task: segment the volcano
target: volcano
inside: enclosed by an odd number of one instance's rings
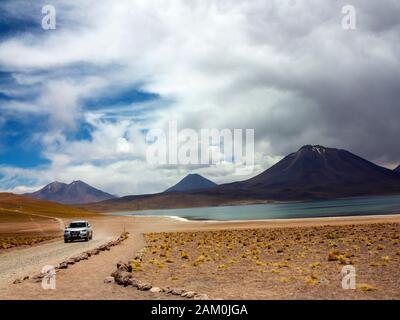
[[[179,182],[175,185],[167,189],[165,192],[181,192],[197,190],[202,190],[210,188],[217,186],[217,184],[208,179],[207,179],[202,176],[198,174],[190,174],[185,177]]]
[[[59,182],[53,182],[47,185],[43,188],[35,192],[24,194],[30,197],[36,199],[58,202],[64,204],[77,204],[92,203],[111,199],[116,197],[112,195],[97,189],[81,181],[75,181],[70,184],[67,184]]]
[[[222,185],[220,191],[224,193],[229,192],[237,192],[242,196],[254,198],[281,200],[293,200],[346,197],[355,196],[400,193],[400,176],[391,170],[377,165],[345,150],[325,147],[317,145],[306,145],[294,153],[290,154],[273,166],[260,174],[245,181]]]

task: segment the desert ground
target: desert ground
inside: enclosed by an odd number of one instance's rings
[[[18,223],[18,228],[40,230],[45,234],[53,234],[52,239],[31,245],[0,250],[0,299],[184,299],[170,294],[140,291],[131,286],[124,287],[114,283],[104,283],[104,279],[114,272],[119,261],[130,263],[133,268],[132,273],[135,278],[163,288],[179,288],[203,293],[214,299],[400,299],[400,215],[382,216],[224,222],[185,221],[164,217],[128,217],[99,215],[87,218],[94,228],[94,240],[89,242],[64,243],[60,237],[62,225],[71,218],[39,219],[35,222],[27,221]],[[58,270],[56,278],[56,290],[44,290],[40,284],[29,279],[13,285],[13,280],[39,273],[44,265],[56,265],[64,260],[117,238],[124,231],[129,232],[129,239],[114,247],[64,269]],[[357,290],[342,290],[342,266],[352,264],[357,272]],[[9,223],[8,228],[2,224],[2,232],[12,233],[14,227]],[[137,252],[144,249],[143,261],[134,260]]]

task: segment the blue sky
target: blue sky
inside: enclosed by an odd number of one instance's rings
[[[91,142],[93,133],[97,128],[84,117],[86,113],[98,113],[101,118],[110,123],[118,123],[122,117],[129,117],[146,114],[143,110],[137,110],[133,107],[126,107],[161,100],[159,95],[141,89],[141,81],[125,82],[121,84],[105,83],[106,89],[98,91],[94,96],[90,94],[79,96],[78,109],[72,123],[63,123],[63,119],[53,120],[58,117],[53,115],[41,106],[41,100],[46,99],[45,92],[46,82],[55,81],[78,82],[82,79],[93,77],[106,77],[111,67],[115,70],[125,67],[113,62],[100,65],[93,64],[89,61],[77,61],[55,67],[48,67],[44,65],[32,68],[14,68],[4,63],[0,66],[0,166],[4,169],[0,176],[0,189],[7,190],[12,190],[22,185],[29,189],[51,181],[52,177],[42,182],[31,173],[52,170],[53,161],[47,153],[50,146],[44,137],[52,135],[62,137],[63,143],[86,142]],[[25,39],[29,42],[42,42],[52,33],[59,32],[68,27],[69,22],[60,14],[57,18],[57,24],[58,30],[45,32],[41,26],[42,15],[41,10],[45,2],[16,1],[2,3],[0,13],[0,39],[3,43]],[[58,2],[61,10],[69,6],[64,3]],[[13,104],[22,105],[21,109],[13,110]],[[15,174],[7,174],[7,170],[23,172]],[[56,148],[60,141],[55,141],[52,147]],[[23,176],[24,169],[29,172],[28,176]],[[93,159],[92,163],[102,163],[97,159]],[[77,163],[85,162],[81,160]]]
[[[200,2],[147,0],[121,1],[86,0],[82,1],[52,0],[57,14],[57,30],[43,30],[41,26],[43,1],[7,0],[0,2],[0,191],[23,192],[34,190],[54,180],[66,182],[82,180],[113,194],[124,195],[162,191],[193,171],[191,167],[182,165],[155,167],[146,161],[146,134],[150,129],[167,128],[169,121],[176,121],[181,129],[254,129],[256,139],[255,152],[255,175],[305,144],[316,144],[347,149],[372,161],[391,168],[400,163],[399,135],[400,49],[399,2],[394,0],[385,0],[378,2],[354,0],[358,24],[356,30],[346,31],[341,27],[343,0],[323,3],[319,1],[208,0]],[[196,171],[219,183],[247,178],[235,176],[235,164],[226,163],[218,166],[202,166]]]

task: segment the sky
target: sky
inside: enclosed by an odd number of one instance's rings
[[[118,0],[56,1],[2,0],[0,4],[0,191],[21,193],[33,191],[53,181],[69,182],[82,180],[98,188],[116,195],[140,194],[163,191],[189,173],[197,172],[218,183],[241,180],[265,170],[286,155],[306,144],[314,144],[345,149],[381,165],[392,168],[400,164],[400,150],[398,146],[400,110],[400,2],[396,0],[337,0],[333,1],[301,0]],[[181,164],[160,166],[149,163],[146,157],[147,148],[146,133],[150,130],[167,127],[168,121],[176,121],[180,128],[255,129],[255,168],[250,176],[237,176],[234,162],[216,165],[190,166]],[[56,30],[42,29],[42,7],[49,4],[56,8]],[[342,26],[342,7],[349,4],[355,8],[356,28],[348,30]]]

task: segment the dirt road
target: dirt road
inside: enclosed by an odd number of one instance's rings
[[[30,247],[19,248],[14,250],[7,251],[0,254],[0,298],[7,294],[3,292],[12,281],[18,278],[40,272],[41,268],[46,265],[55,265],[64,260],[70,257],[75,256],[81,252],[89,250],[114,239],[121,233],[120,230],[113,228],[107,228],[105,224],[94,220],[96,230],[92,241],[88,242],[77,242],[65,244],[62,238],[45,243]],[[60,220],[60,226],[64,224]]]
[[[109,217],[103,216],[90,219],[94,232],[93,240],[88,242],[77,242],[65,244],[62,239],[57,240],[30,247],[11,250],[0,254],[0,299],[141,299],[152,298],[152,292],[145,293],[132,290],[128,291],[115,284],[105,285],[102,281],[116,269],[116,263],[121,260],[126,260],[133,257],[137,251],[144,247],[145,243],[141,232],[180,229],[187,224],[168,218],[144,218],[122,217]],[[57,273],[57,290],[46,291],[42,289],[41,283],[34,283],[29,280],[19,284],[12,283],[15,279],[38,274],[45,265],[56,265],[62,261],[116,239],[123,231],[128,231],[130,234],[128,239],[121,244],[86,261],[82,261],[77,264]]]

